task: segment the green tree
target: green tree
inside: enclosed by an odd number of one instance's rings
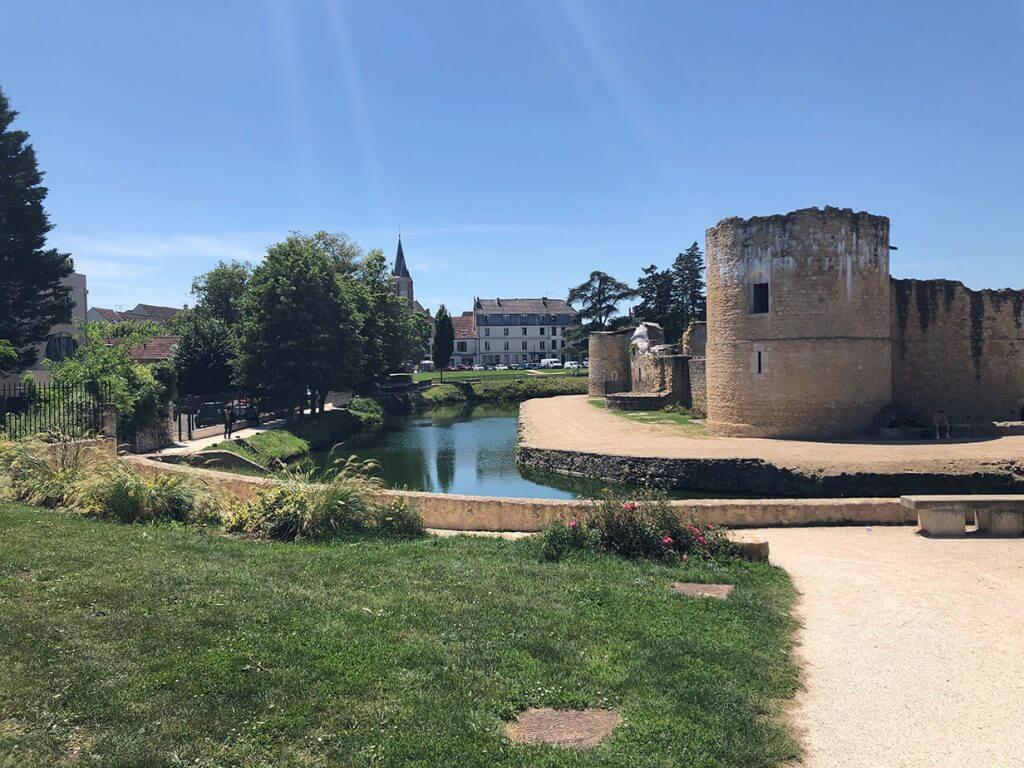
[[[589,331],[605,330],[618,310],[618,304],[635,296],[636,292],[626,284],[601,271],[593,271],[587,281],[569,290],[567,302],[577,308],[579,324]]]
[[[294,233],[283,242],[271,246],[264,261],[253,272],[242,302],[238,352],[235,364],[237,380],[251,388],[274,396],[289,407],[304,404],[308,390],[314,407],[322,409],[328,391],[333,388],[351,388],[358,380],[362,368],[361,351],[364,341],[359,332],[362,322],[349,292],[345,291],[335,258],[315,238]]]
[[[73,266],[69,255],[44,246],[52,226],[42,205],[49,190],[41,184],[42,175],[38,169],[34,149],[26,132],[9,129],[18,113],[10,109],[8,101],[0,89],[0,338],[7,340],[19,355],[15,369],[29,367],[38,360],[37,343],[43,341],[54,324],[69,321],[73,302],[69,289],[60,282],[72,272]]]
[[[437,312],[435,319],[434,342],[432,352],[432,359],[436,367],[441,373],[441,379],[443,382],[443,372],[451,360],[454,349],[454,328],[451,318],[445,305],[441,304]]]
[[[196,306],[204,309],[209,316],[218,321],[226,328],[234,329],[241,320],[241,301],[252,272],[251,264],[234,260],[229,263],[222,261],[213,269],[193,279],[191,291],[196,300]]]
[[[678,313],[675,303],[676,296],[674,275],[670,269],[660,270],[653,264],[641,270],[643,273],[637,284],[637,295],[640,300],[634,310],[634,317],[638,320],[658,323],[664,330],[666,338],[676,338],[682,330],[677,331]]]
[[[179,336],[172,362],[179,393],[190,395],[211,395],[227,392],[231,387],[233,347],[231,341],[231,331],[221,320],[201,308],[184,314],[185,318],[179,324]]]
[[[410,309],[406,300],[394,293],[386,260],[382,251],[375,249],[362,258],[351,272],[343,271],[342,278],[347,291],[355,298],[363,323],[361,334],[363,341],[363,364],[360,388],[367,391],[371,384],[388,373],[404,370],[422,356],[425,342],[424,333],[426,317]],[[426,326],[427,340],[430,326]]]
[[[0,376],[4,375],[12,371],[16,370],[18,363],[18,355],[12,344],[5,339],[0,339]]]
[[[133,361],[130,350],[146,343],[154,337],[153,324],[124,322],[114,325],[103,323],[81,323],[81,342],[72,357],[57,363],[48,363],[53,384],[83,385],[97,393],[101,393],[118,409],[118,436],[132,435],[155,424],[166,412],[166,406],[173,394],[173,384],[159,367],[142,365]]]

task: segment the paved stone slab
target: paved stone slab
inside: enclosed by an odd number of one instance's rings
[[[735,585],[719,584],[687,583],[679,582],[671,583],[671,588],[675,591],[685,596],[699,598],[712,598],[724,600],[730,595]]]
[[[545,743],[559,746],[584,748],[596,746],[611,734],[614,729],[621,721],[621,716],[616,712],[609,710],[590,709],[586,710],[559,710],[547,708],[530,708],[506,726],[506,733],[511,740],[522,743],[536,744]]]

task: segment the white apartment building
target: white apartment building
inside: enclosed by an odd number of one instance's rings
[[[485,299],[475,298],[473,311],[479,364],[519,364],[553,358],[566,362],[565,331],[578,313],[563,300],[546,298],[532,299]]]

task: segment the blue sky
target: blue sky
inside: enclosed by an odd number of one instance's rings
[[[71,251],[88,278],[92,306],[187,303],[190,279],[223,258],[259,259],[266,245],[293,229],[342,231],[393,256],[399,226],[419,299],[467,310],[473,296],[560,296],[596,267],[633,282],[646,263],[665,264],[722,217],[773,213],[827,203],[891,217],[894,275],[956,278],[974,287],[1021,286],[1024,141],[1024,2],[754,2],[498,0],[353,3],[329,0],[143,3],[6,0],[0,6],[0,84],[21,116],[16,125],[30,132],[47,178],[54,243]]]

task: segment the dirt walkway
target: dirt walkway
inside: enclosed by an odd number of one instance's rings
[[[934,442],[835,442],[697,437],[682,436],[671,424],[640,424],[620,415],[591,405],[584,394],[526,401],[520,408],[521,441],[527,447],[645,457],[730,459],[743,458],[762,459],[776,466],[813,473],[866,472],[896,473],[903,472],[937,472],[963,474],[992,470],[993,465],[1012,465],[1024,458],[1024,436],[1010,436],[994,439]]]
[[[806,768],[920,768],[935,766],[1017,767],[1024,763],[1024,542],[1019,539],[934,540],[914,535],[912,527],[767,529],[754,532],[770,540],[772,561],[788,570],[802,595],[797,611],[802,623],[799,654],[806,689],[798,698],[792,713],[795,729],[803,734]]]

